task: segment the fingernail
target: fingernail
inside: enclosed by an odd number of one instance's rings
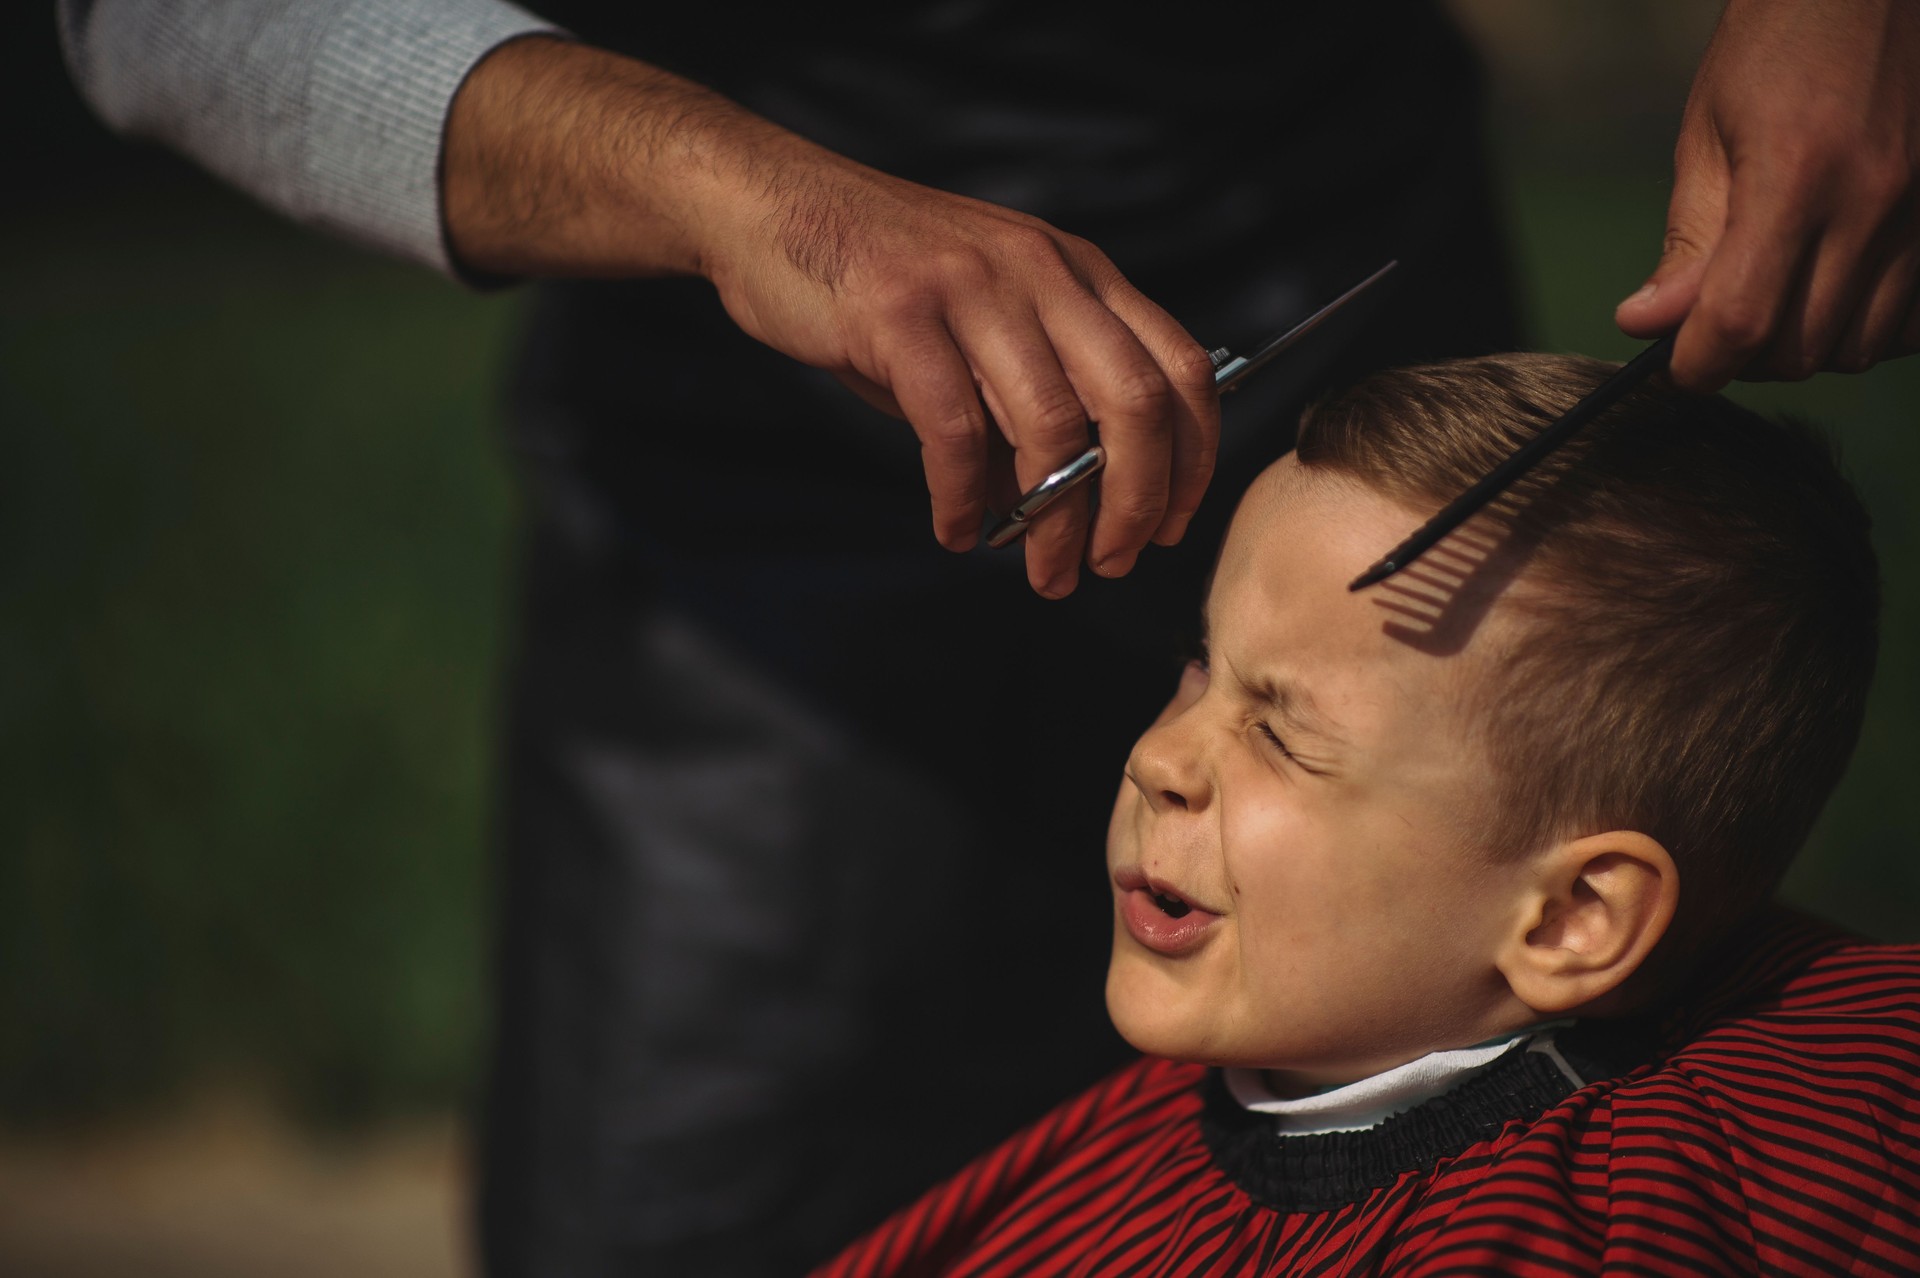
[[[1623,301],[1622,305],[1634,305],[1647,303],[1652,301],[1658,290],[1658,285],[1654,280],[1649,280],[1638,290]]]
[[[1077,584],[1077,571],[1069,570],[1050,579],[1040,591],[1046,597],[1052,599],[1061,599],[1072,593]]]
[[[1136,555],[1117,553],[1108,555],[1093,565],[1094,571],[1102,577],[1115,578],[1123,576],[1130,571],[1136,560]]]

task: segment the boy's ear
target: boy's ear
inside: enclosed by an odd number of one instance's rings
[[[1560,1015],[1588,1005],[1616,990],[1641,966],[1670,925],[1679,897],[1679,879],[1673,860],[1661,843],[1636,831],[1617,831],[1561,842],[1534,859],[1533,874],[1522,891],[1521,909],[1495,963],[1517,998],[1541,1016]]]

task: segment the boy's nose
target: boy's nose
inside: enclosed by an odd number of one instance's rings
[[[1181,732],[1183,714],[1149,729],[1136,743],[1128,758],[1126,775],[1155,813],[1202,810],[1206,805],[1210,790],[1206,771],[1190,730]]]

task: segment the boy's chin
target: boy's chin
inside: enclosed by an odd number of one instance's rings
[[[1150,961],[1117,950],[1109,966],[1106,988],[1107,1013],[1116,1031],[1135,1049],[1148,1056],[1212,1067],[1256,1069],[1302,1079],[1313,1086],[1338,1085],[1378,1071],[1360,1067],[1366,1063],[1348,1060],[1325,1039],[1305,1040],[1249,1031],[1250,1026],[1231,1017],[1218,992],[1184,988]],[[1387,1063],[1392,1065],[1425,1054],[1422,1048]]]
[[[1195,1038],[1149,1019],[1134,1018],[1116,1010],[1109,1004],[1110,1019],[1115,1029],[1129,1045],[1142,1054],[1165,1059],[1200,1064],[1216,1064],[1197,1049]]]
[[[1152,973],[1128,970],[1130,965],[1116,957],[1109,968],[1106,990],[1107,1013],[1115,1029],[1133,1048],[1149,1056],[1210,1065],[1225,1063],[1210,1058],[1218,1049],[1217,1037],[1205,1024],[1199,1024],[1189,998],[1159,986]]]

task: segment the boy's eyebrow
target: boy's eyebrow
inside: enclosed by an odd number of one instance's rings
[[[1243,681],[1248,690],[1274,711],[1291,729],[1297,729],[1336,747],[1346,747],[1349,743],[1316,703],[1309,690],[1295,682],[1258,672],[1250,672]],[[1209,618],[1204,606],[1201,613],[1199,642],[1202,653],[1211,653]]]

